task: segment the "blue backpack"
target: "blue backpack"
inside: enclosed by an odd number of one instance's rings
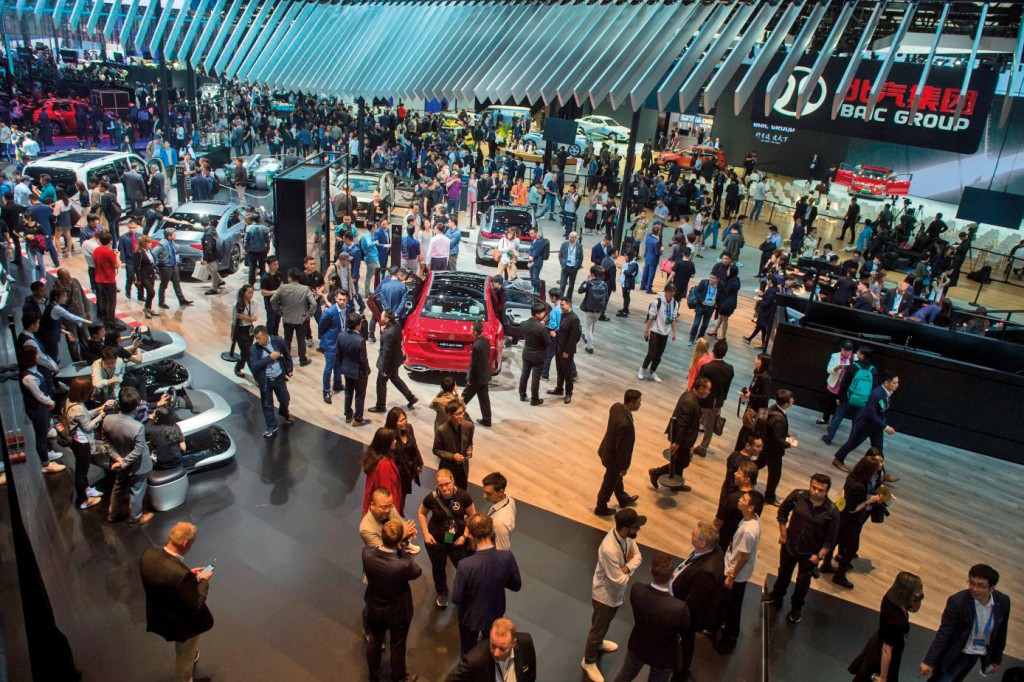
[[[848,403],[850,406],[860,408],[865,406],[872,390],[874,389],[874,374],[871,367],[863,367],[854,363],[856,371],[848,388]]]

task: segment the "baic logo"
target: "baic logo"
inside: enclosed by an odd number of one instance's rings
[[[774,103],[772,109],[779,114],[790,117],[796,117],[797,97],[810,75],[811,69],[807,67],[797,66],[787,80],[786,87]],[[815,112],[823,105],[828,93],[828,87],[823,77],[819,77],[800,113],[801,116],[806,116]],[[766,87],[770,89],[778,75],[772,77]]]

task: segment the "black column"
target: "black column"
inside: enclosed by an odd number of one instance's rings
[[[168,92],[170,85],[169,71],[165,56],[166,40],[166,31],[161,37],[159,48],[160,55],[159,66],[159,74],[160,92],[159,105],[161,125],[166,138],[170,133],[168,126],[168,114],[169,110],[168,101]],[[162,0],[156,0],[156,15],[160,15],[162,11]]]
[[[613,238],[613,244],[617,250],[621,247],[625,221],[632,189],[632,178],[634,174],[635,158],[635,146],[637,142],[640,119],[640,108],[633,112],[629,138],[628,139],[623,180],[621,185],[622,189],[620,197],[620,210]]]
[[[363,147],[364,143],[365,127],[365,100],[361,96],[358,100],[358,118],[357,122],[358,150],[358,168],[363,170],[364,155],[364,151]]]

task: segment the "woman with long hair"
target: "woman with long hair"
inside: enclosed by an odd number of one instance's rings
[[[54,229],[54,235],[53,239],[54,245],[60,249],[62,258],[68,258],[74,250],[71,232],[72,225],[71,214],[71,203],[64,188],[56,188],[57,199],[52,206]]]
[[[847,669],[854,677],[853,682],[870,682],[875,679],[884,682],[899,682],[899,671],[907,637],[910,629],[909,614],[919,611],[924,597],[923,582],[919,576],[902,570],[882,599],[879,615],[879,627],[862,651]]]
[[[250,284],[246,284],[239,289],[233,310],[232,327],[235,340],[239,347],[239,360],[235,363],[234,372],[236,376],[243,376],[242,372],[248,362],[253,339],[253,329],[257,319],[253,302],[254,294],[254,287]]]
[[[157,265],[152,253],[155,243],[153,239],[145,235],[138,238],[138,248],[134,256],[134,270],[136,282],[145,292],[143,312],[146,318],[150,318],[161,315],[158,310],[153,310],[152,306],[156,291]]]
[[[397,501],[403,498],[400,474],[394,458],[397,439],[396,431],[389,428],[380,428],[376,432],[361,461],[361,465],[366,477],[362,514],[366,513],[370,504],[373,491],[381,488],[385,488],[391,491],[393,499]]]
[[[421,485],[419,478],[423,468],[423,460],[417,444],[412,425],[409,423],[406,412],[400,407],[394,407],[388,412],[385,422],[385,428],[393,430],[396,434],[395,457],[401,480],[401,496],[393,497],[399,514],[404,516],[404,500],[412,491],[412,483],[415,482],[417,486]]]
[[[835,573],[831,582],[850,589],[855,586],[845,577],[859,548],[861,531],[868,515],[868,506],[882,503],[881,496],[870,489],[881,464],[880,459],[868,453],[859,461],[848,475],[844,484],[843,493],[845,505],[840,514],[840,524],[838,540],[835,548],[836,564],[833,572],[831,557],[827,554],[821,569],[822,573]]]
[[[88,474],[95,438],[95,433],[105,415],[104,408],[116,406],[116,401],[110,400],[96,409],[89,409],[85,403],[92,401],[95,390],[90,376],[75,377],[71,382],[64,411],[66,419],[71,428],[71,448],[75,462],[74,466],[75,470],[74,484],[75,492],[75,503],[82,511],[100,503],[102,495],[97,489],[88,486]]]
[[[709,352],[707,338],[701,337],[696,342],[690,363],[688,377],[687,390],[691,390],[695,379],[701,367],[712,360],[712,356]]]
[[[772,379],[770,374],[771,364],[771,356],[765,353],[760,353],[755,360],[753,369],[754,373],[749,386],[743,388],[741,392],[747,402],[747,408],[752,410],[756,413],[759,409],[767,409],[772,393]],[[741,450],[750,431],[746,426],[741,426],[734,450]]]

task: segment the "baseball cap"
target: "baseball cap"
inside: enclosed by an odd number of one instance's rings
[[[630,508],[621,509],[615,513],[615,517],[616,528],[621,528],[625,527],[636,528],[642,527],[648,520],[646,516],[638,515],[634,509]]]

